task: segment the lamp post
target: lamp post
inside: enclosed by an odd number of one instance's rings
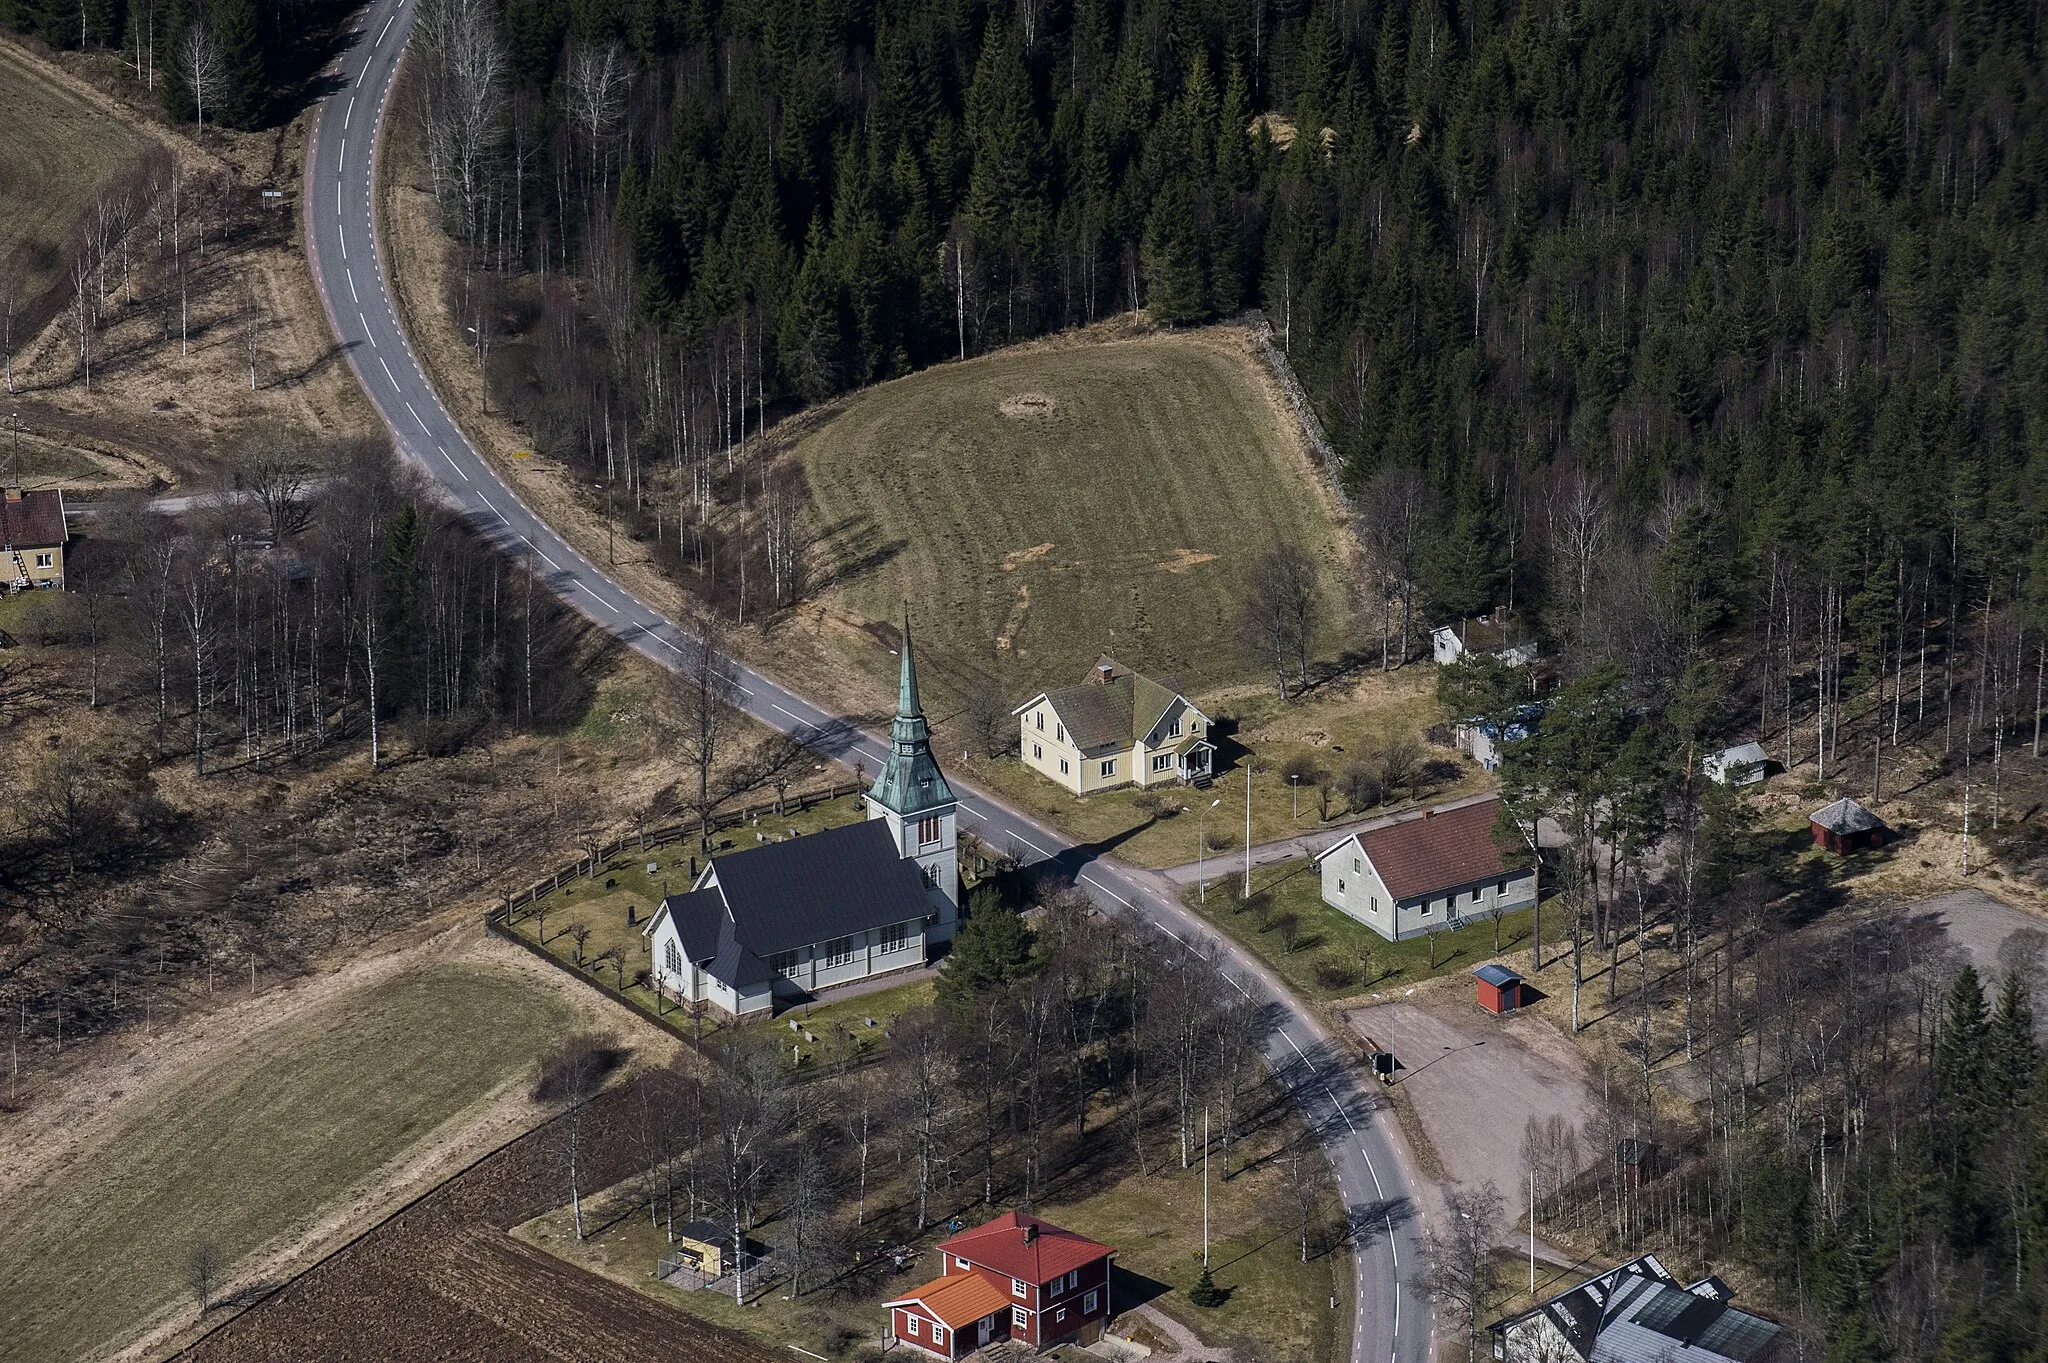
[[[1200,903],[1206,903],[1205,855],[1206,851],[1206,813],[1220,805],[1220,796],[1198,814],[1198,898]]]
[[[1299,812],[1298,801],[1298,774],[1290,773],[1289,775],[1292,798],[1292,821],[1298,823]]]
[[[1245,767],[1246,790],[1245,795],[1245,836],[1242,899],[1249,902],[1251,896],[1252,844],[1251,795],[1252,768],[1248,760]]]

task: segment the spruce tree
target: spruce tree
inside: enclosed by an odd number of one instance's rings
[[[246,130],[261,126],[266,116],[270,94],[261,29],[254,0],[213,0],[209,10],[214,36],[221,53],[224,78],[219,103],[221,123]]]

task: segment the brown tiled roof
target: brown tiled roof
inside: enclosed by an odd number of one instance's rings
[[[884,1304],[889,1307],[917,1305],[952,1329],[964,1329],[1008,1304],[1009,1298],[979,1273],[955,1272],[930,1281]]]
[[[1499,800],[1489,800],[1408,820],[1359,834],[1364,850],[1395,900],[1405,901],[1503,874],[1507,869],[1493,835],[1499,808]]]
[[[24,491],[17,500],[10,494],[0,499],[0,545],[17,548],[62,546],[67,538],[61,491]]]
[[[939,1248],[946,1255],[963,1258],[980,1267],[1031,1283],[1041,1283],[1117,1252],[1112,1248],[1022,1212],[1011,1211],[942,1243]]]

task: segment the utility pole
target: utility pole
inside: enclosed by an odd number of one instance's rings
[[[1251,826],[1251,790],[1252,770],[1248,759],[1245,769],[1245,837],[1242,897],[1247,902],[1251,896],[1252,841]]]
[[[1535,1177],[1532,1169],[1529,1175],[1529,1193],[1528,1210],[1529,1232],[1529,1290],[1533,1300],[1536,1289],[1536,1264],[1535,1251],[1536,1229]]]
[[[1962,874],[1966,879],[1969,874],[1969,837],[1970,789],[1966,782],[1964,790],[1962,839],[1963,837],[1962,862]]]
[[[1220,805],[1220,795],[1210,806],[1202,810],[1198,818],[1198,902],[1206,904],[1205,854],[1206,850],[1206,813]]]
[[[1210,1217],[1209,1184],[1209,1108],[1205,1102],[1203,1114],[1203,1260],[1205,1269],[1209,1268]]]

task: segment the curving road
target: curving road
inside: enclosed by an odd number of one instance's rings
[[[309,254],[331,324],[358,378],[407,458],[429,473],[481,532],[525,557],[564,600],[654,662],[672,667],[692,645],[688,636],[581,555],[527,508],[475,451],[428,381],[406,338],[390,296],[374,212],[378,136],[415,7],[406,0],[379,0],[364,10],[351,45],[339,58],[309,146],[304,220]],[[1348,1047],[1334,1040],[1260,963],[1180,906],[1163,876],[1126,869],[958,781],[961,824],[994,845],[1067,870],[1107,908],[1140,919],[1168,937],[1230,968],[1222,978],[1248,996],[1266,999],[1272,1028],[1265,1047],[1269,1061],[1323,1137],[1354,1229],[1359,1267],[1351,1332],[1353,1363],[1428,1363],[1430,1323],[1427,1301],[1410,1286],[1422,1264],[1413,1174],[1384,1106],[1353,1080]],[[841,760],[880,770],[885,743],[749,669],[741,676],[738,701],[748,714]]]

